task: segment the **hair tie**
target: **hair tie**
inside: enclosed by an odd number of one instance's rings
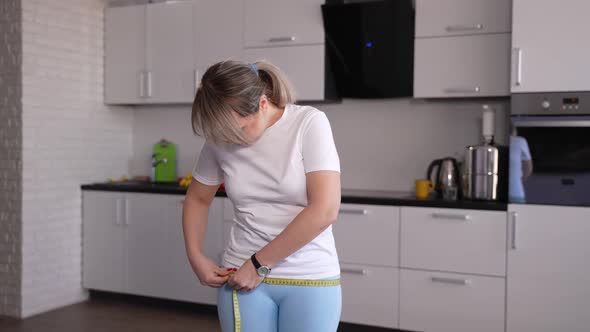
[[[258,74],[258,69],[255,63],[250,63],[248,64],[254,72]]]

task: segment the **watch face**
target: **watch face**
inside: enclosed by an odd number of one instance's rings
[[[265,277],[270,273],[270,269],[269,268],[265,266],[262,266],[257,269],[257,271],[258,275],[264,277]]]

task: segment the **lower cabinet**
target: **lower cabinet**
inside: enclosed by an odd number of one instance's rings
[[[350,323],[370,325],[391,328],[397,328],[399,322],[398,318],[399,306],[399,268],[369,266],[365,265],[353,265],[341,263],[342,303],[342,308],[341,321]]]
[[[400,329],[414,331],[441,332],[504,332],[505,303],[505,278],[479,276],[460,274],[421,271],[401,269],[400,276]]]
[[[182,224],[182,209],[184,197],[179,195],[135,193],[122,193],[91,191],[84,191],[83,196],[83,286],[92,289],[180,300],[209,304],[216,304],[216,289],[201,285],[188,260],[185,248]],[[206,255],[217,262],[223,247],[222,221],[223,207],[223,198],[216,198],[210,208],[208,226],[203,247]]]

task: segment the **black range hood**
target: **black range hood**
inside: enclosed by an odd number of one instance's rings
[[[415,14],[412,0],[382,0],[361,2],[328,1],[322,7],[322,11],[326,40],[326,52],[327,60],[338,97],[361,98],[389,98],[413,96],[414,25]]]

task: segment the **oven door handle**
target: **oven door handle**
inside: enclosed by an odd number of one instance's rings
[[[564,119],[546,120],[539,119],[531,120],[527,119],[517,120],[513,120],[514,126],[518,128],[519,127],[590,127],[590,117],[585,119],[574,119],[562,120]]]

